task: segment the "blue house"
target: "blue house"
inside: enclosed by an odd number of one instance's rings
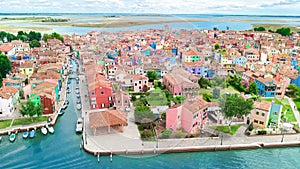
[[[215,70],[213,69],[208,69],[207,73],[207,77],[210,78],[214,78],[215,74]]]
[[[298,77],[296,79],[290,78],[291,79],[290,84],[294,84],[299,87],[300,87],[300,77],[298,74]]]
[[[233,64],[235,64],[239,66],[246,67],[247,59],[246,57],[242,56],[240,57],[234,57],[233,60]]]
[[[295,68],[297,65],[297,59],[296,58],[292,58],[291,61],[291,66],[293,66]]]
[[[276,86],[273,79],[271,78],[263,78],[259,77],[259,78],[255,80],[255,83],[258,89],[258,94],[263,97],[275,97],[276,95]]]

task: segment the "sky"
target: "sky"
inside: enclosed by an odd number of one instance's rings
[[[300,0],[0,0],[0,12],[3,13],[139,13],[174,14],[238,14],[261,15],[295,15],[300,16]]]

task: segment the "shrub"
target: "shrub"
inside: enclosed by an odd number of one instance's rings
[[[265,130],[260,130],[259,132],[258,130],[258,135],[263,135],[267,134],[267,131]]]
[[[148,138],[153,136],[153,132],[150,130],[147,129],[145,130],[141,133],[141,137],[144,138]]]
[[[178,131],[177,133],[177,137],[180,138],[183,136],[183,132],[182,131]]]
[[[164,139],[169,138],[169,137],[172,133],[172,131],[170,130],[163,130],[162,133],[162,138]]]
[[[248,128],[249,131],[252,131],[254,129],[253,125],[250,125]]]

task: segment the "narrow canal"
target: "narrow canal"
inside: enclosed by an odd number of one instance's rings
[[[39,129],[34,139],[22,139],[22,133],[18,134],[16,141],[12,143],[8,141],[8,136],[3,136],[3,140],[0,144],[0,168],[127,168],[125,169],[134,168],[185,168],[247,168],[296,168],[300,166],[300,148],[298,147],[271,149],[264,149],[235,151],[213,152],[181,153],[167,154],[148,157],[146,155],[134,156],[114,156],[112,164],[108,156],[100,157],[100,163],[97,162],[97,157],[87,153],[80,148],[81,135],[75,134],[75,125],[79,111],[76,110],[76,97],[74,93],[77,81],[73,80],[70,85],[72,92],[67,97],[70,103],[64,115],[60,117],[54,128],[56,133],[52,134],[42,135]],[[74,64],[74,69],[76,71],[76,65]]]

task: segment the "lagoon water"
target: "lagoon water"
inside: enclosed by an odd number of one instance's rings
[[[57,123],[54,128],[56,132],[52,135],[48,133],[45,137],[38,129],[35,139],[22,139],[22,133],[18,134],[16,141],[12,143],[8,141],[8,136],[3,136],[3,140],[0,144],[0,168],[90,168],[123,168],[127,169],[134,168],[141,168],[145,169],[156,168],[162,168],[167,169],[180,168],[184,169],[193,168],[232,169],[253,168],[257,169],[262,168],[267,169],[282,168],[289,169],[300,168],[300,147],[265,149],[230,151],[206,152],[182,153],[151,155],[151,156],[144,155],[130,156],[113,156],[113,163],[110,162],[109,156],[100,157],[100,163],[97,162],[97,157],[87,153],[80,148],[81,135],[75,134],[75,125],[79,112],[76,110],[75,97],[72,93],[67,96],[70,103],[64,115],[59,118]],[[202,22],[193,24],[197,26],[208,28],[219,27],[219,28],[228,26],[228,22]],[[71,32],[82,34],[95,29],[93,28],[85,28],[70,27],[61,29],[58,33]],[[251,23],[242,23],[235,22],[231,24],[232,29],[246,29],[251,26]],[[176,25],[181,23],[172,23],[168,25],[173,25],[182,28],[183,25]],[[75,88],[75,83],[73,79],[71,86],[73,92]],[[141,29],[150,27],[146,26],[136,27]]]
[[[170,29],[174,30],[183,29],[210,29],[217,28],[221,30],[226,30],[228,26],[229,29],[238,30],[247,30],[252,28],[252,24],[282,24],[296,26],[300,27],[300,16],[267,16],[235,15],[210,15],[198,14],[200,15],[192,14],[159,15],[135,14],[125,14],[119,13],[115,14],[95,13],[71,14],[57,13],[25,14],[6,14],[0,13],[0,18],[21,17],[42,17],[65,18],[71,18],[73,23],[81,23],[96,22],[104,19],[103,16],[108,16],[125,17],[128,19],[132,19],[137,21],[141,20],[182,20],[182,22],[168,23]],[[143,30],[151,28],[163,29],[165,24],[149,24],[136,26],[132,26],[117,28],[107,28],[85,27],[63,26],[58,26],[45,23],[35,22],[25,22],[21,21],[6,23],[4,23],[8,21],[0,21],[0,23],[3,23],[8,26],[25,27],[37,27],[50,28],[53,30],[45,32],[46,33],[57,32],[63,34],[68,34],[70,35],[74,33],[81,35],[93,30],[100,31],[107,31],[114,32],[128,30]],[[187,22],[186,19],[200,19],[206,20],[203,22]]]

